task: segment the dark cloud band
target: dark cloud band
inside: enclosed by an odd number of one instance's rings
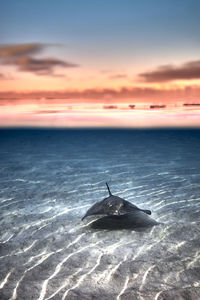
[[[142,102],[145,100],[146,103],[150,102],[152,105],[157,103],[160,105],[162,98],[162,103],[173,103],[177,98],[186,101],[194,101],[194,99],[199,99],[200,95],[200,86],[196,85],[191,87],[187,86],[184,89],[180,88],[170,90],[151,88],[146,88],[134,87],[136,88],[125,87],[119,90],[111,89],[87,89],[79,91],[78,90],[52,91],[39,91],[19,93],[14,92],[0,92],[0,105],[4,105],[9,102],[13,104],[16,103],[25,103],[29,102],[34,104],[35,102],[44,104],[45,103],[57,104],[59,98],[59,103],[85,103],[86,101],[92,103],[107,103],[108,105],[112,105],[112,103],[119,103],[124,102],[130,103],[130,100],[134,106],[134,102]],[[199,100],[196,101],[199,103]]]
[[[48,45],[36,43],[31,44],[24,44],[0,46],[0,63],[6,65],[12,65],[17,67],[19,71],[28,72],[38,75],[53,76],[58,76],[54,72],[55,68],[59,66],[65,68],[72,68],[80,66],[77,64],[53,58],[36,58],[32,56],[41,52],[44,48],[48,46]]]
[[[139,77],[143,79],[146,82],[152,83],[157,82],[164,82],[176,80],[185,80],[200,79],[200,60],[196,61],[194,61],[185,63],[182,65],[178,67],[170,65],[160,67],[160,68],[151,72],[147,72],[139,74]]]

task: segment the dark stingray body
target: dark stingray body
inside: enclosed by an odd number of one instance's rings
[[[136,210],[133,212],[128,214],[120,215],[119,216],[115,215],[105,216],[91,223],[90,226],[93,229],[107,229],[111,230],[128,229],[138,231],[146,230],[148,228],[160,224],[146,214],[138,210]]]
[[[147,210],[143,210],[139,208],[131,203],[117,196],[112,195],[109,188],[108,184],[106,183],[108,189],[109,195],[110,196],[101,201],[94,204],[86,213],[82,220],[88,216],[93,215],[122,215],[133,212],[137,211],[141,211],[145,213],[150,215],[152,211]]]

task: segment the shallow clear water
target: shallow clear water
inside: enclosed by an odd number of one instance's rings
[[[0,130],[0,299],[71,299],[122,299],[200,299],[200,228],[200,130]],[[95,218],[89,217],[82,223],[81,218],[92,204],[108,196],[105,181],[109,181],[111,192],[143,208],[151,209],[153,218],[163,224],[142,231],[126,230],[93,230],[87,225]]]

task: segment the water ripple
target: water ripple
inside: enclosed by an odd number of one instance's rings
[[[14,133],[1,144],[0,153],[5,159],[1,160],[0,193],[0,298],[14,300],[84,299],[107,299],[111,300],[134,299],[149,300],[184,298],[200,299],[199,286],[200,255],[199,228],[200,204],[199,191],[200,167],[199,150],[199,131],[188,133],[169,131],[158,132],[144,131],[137,132],[133,131],[113,133],[96,131],[88,133],[63,131],[56,134],[49,131],[43,132],[42,139],[39,132],[32,135]],[[107,197],[106,180],[109,184],[112,192],[138,206],[152,211],[152,218],[162,223],[152,228],[137,230],[94,230],[89,226],[98,216],[81,222],[81,218],[91,205]]]

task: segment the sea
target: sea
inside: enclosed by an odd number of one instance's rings
[[[0,130],[0,300],[60,299],[65,300],[137,300],[200,299],[200,129],[51,129],[12,128]],[[130,229],[95,229],[90,226],[100,216],[90,216],[82,221],[82,217],[93,204],[109,196],[105,182],[108,182],[112,193],[142,208],[151,210],[151,217],[160,224],[142,230]]]

